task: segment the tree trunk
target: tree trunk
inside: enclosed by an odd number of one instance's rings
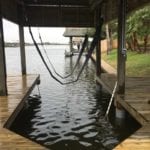
[[[109,26],[107,23],[105,26],[106,30],[106,34],[107,44],[107,56],[111,50],[111,43],[110,39]]]
[[[133,51],[136,51],[135,44],[133,36],[132,35],[131,40],[130,44],[131,42],[131,47]]]
[[[141,49],[139,45],[136,32],[133,33],[134,44],[135,50],[140,52],[141,54]]]
[[[128,49],[132,51],[134,51],[132,44],[132,42],[128,41],[127,40]]]
[[[147,46],[148,40],[148,36],[147,34],[144,38],[144,54],[147,50]]]

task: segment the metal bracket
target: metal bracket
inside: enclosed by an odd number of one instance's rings
[[[122,49],[122,54],[125,58],[126,61],[127,58],[127,49],[125,48]]]

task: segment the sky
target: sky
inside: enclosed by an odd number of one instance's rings
[[[68,43],[69,39],[64,37],[63,38],[63,34],[65,30],[65,28],[38,28],[40,29],[33,27],[35,28],[32,28],[33,33],[35,38],[37,42],[39,42],[39,38],[38,31],[39,29],[43,42],[48,42],[53,43],[51,42],[60,43]],[[19,40],[19,38],[18,25],[4,19],[3,20],[4,36],[5,43],[6,42],[18,42]],[[32,41],[29,33],[28,28],[25,27],[24,29],[25,33],[24,31],[25,38],[25,42],[29,42],[31,43]]]

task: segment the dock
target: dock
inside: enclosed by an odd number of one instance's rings
[[[150,148],[150,77],[126,77],[126,91],[123,99],[120,95],[116,95],[117,97],[115,100],[119,103],[120,103],[123,108],[140,123],[142,127],[133,134],[128,138],[121,143],[116,147],[115,146],[114,150],[136,150],[134,149],[141,150],[149,150]],[[103,73],[102,72],[101,77],[96,77],[96,80],[111,94],[115,85],[116,80],[117,81],[115,69],[112,69],[112,67],[104,61],[102,59],[101,63],[102,68],[104,67],[107,73]]]
[[[0,69],[0,128],[0,149],[33,149],[42,149],[44,148],[11,132],[4,127],[10,128],[9,127],[23,106],[23,104],[30,92],[37,82],[39,76],[28,76],[26,68],[26,57],[24,31],[24,27],[70,27],[99,28],[98,32],[101,33],[95,36],[94,43],[91,43],[90,49],[96,49],[96,71],[97,81],[99,82],[111,93],[114,86],[114,82],[116,81],[116,77],[114,72],[117,72],[117,81],[118,87],[117,86],[116,104],[117,102],[116,108],[123,112],[125,108],[142,126],[138,131],[115,148],[124,150],[129,149],[133,150],[137,149],[143,150],[150,149],[149,134],[150,122],[150,78],[140,77],[142,78],[126,77],[125,73],[127,53],[126,48],[126,31],[127,15],[134,11],[149,4],[149,0],[136,0],[132,1],[122,0],[110,0],[106,1],[100,0],[65,0],[61,1],[47,0],[6,0],[4,1],[0,1]],[[18,25],[20,49],[21,71],[23,76],[13,77],[8,77],[6,60],[3,24],[3,18],[8,20]],[[101,61],[101,46],[100,42],[103,38],[102,31],[102,24],[106,24],[115,19],[116,19],[118,25],[116,30],[117,34],[117,71],[105,64],[107,63]],[[104,74],[100,74],[102,73],[101,69],[103,65],[111,71]],[[70,50],[72,47],[72,36],[70,36]],[[32,38],[33,42],[38,49],[36,40]],[[123,114],[122,116],[123,120],[125,117]],[[110,34],[106,36],[110,38]],[[143,24],[146,21],[142,20]],[[122,107],[118,108],[120,104]],[[31,37],[32,35],[30,31]]]
[[[8,149],[14,150],[18,149],[25,150],[29,149],[30,150],[42,150],[47,149],[40,145],[29,140],[9,130],[9,128],[16,117],[20,111],[22,109],[25,102],[32,91],[33,89],[39,81],[40,79],[39,75],[20,75],[18,76],[8,76],[7,79],[8,92],[8,96],[0,96],[0,150],[10,150]]]

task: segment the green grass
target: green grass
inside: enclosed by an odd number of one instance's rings
[[[134,52],[128,51],[127,54],[126,68],[126,72],[127,76],[138,76],[136,77],[145,76],[150,76],[150,53],[140,54],[136,52]],[[107,63],[111,65],[115,68],[117,68],[117,54],[116,50],[112,50],[108,56],[106,53],[102,53],[102,57]]]

